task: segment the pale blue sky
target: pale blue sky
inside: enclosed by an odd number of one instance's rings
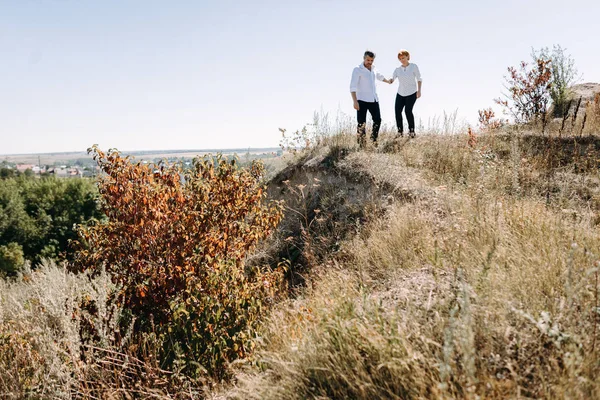
[[[388,77],[398,64],[396,53],[401,48],[408,49],[423,75],[423,95],[415,107],[415,115],[423,119],[458,109],[459,115],[475,123],[478,109],[490,106],[501,91],[506,67],[528,59],[531,48],[561,44],[573,56],[584,81],[600,82],[600,44],[597,32],[599,1],[510,0],[494,1],[381,1],[327,0],[279,1],[31,0],[0,0],[0,154],[70,151],[81,151],[94,144],[128,150],[270,147],[279,145],[279,127],[295,130],[312,120],[314,110],[354,115],[349,89],[352,68],[360,63],[366,47],[378,53],[374,65]],[[379,84],[383,122],[392,123],[396,85]]]

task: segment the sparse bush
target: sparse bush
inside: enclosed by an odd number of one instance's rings
[[[318,145],[322,140],[330,135],[330,125],[328,122],[329,116],[325,113],[319,113],[315,112],[313,118],[313,122],[304,126],[303,128],[290,133],[284,128],[278,128],[282,135],[280,142],[280,146],[283,151],[291,153],[295,155],[299,152],[301,153]]]
[[[522,61],[518,69],[514,67],[508,67],[509,76],[505,76],[506,83],[505,86],[509,93],[504,95],[505,99],[495,99],[495,102],[503,107],[514,118],[515,122],[520,124],[534,122],[541,120],[542,124],[546,123],[547,108],[550,95],[551,81],[552,73],[549,59],[543,59],[541,58],[536,60],[531,68],[528,63]]]
[[[73,274],[51,262],[44,262],[31,273],[7,282],[0,279],[0,399],[39,398],[65,399],[112,398],[171,399],[180,396],[183,391],[191,398],[198,395],[199,390],[179,374],[162,369],[158,357],[157,341],[153,334],[132,332],[131,326],[122,328],[123,310],[113,301],[116,288],[105,271],[92,278],[89,273]]]
[[[93,357],[89,357],[89,350],[94,347],[115,351],[118,347],[118,327],[117,322],[120,317],[120,309],[110,302],[111,285],[106,274],[101,273],[94,279],[90,280],[87,274],[78,276],[69,273],[51,263],[44,263],[29,276],[9,283],[0,280],[0,398],[71,398],[87,381],[87,368],[98,368]],[[84,344],[80,336],[80,329],[85,323],[95,326],[96,340]],[[97,310],[94,316],[81,306],[83,299]],[[85,358],[88,364],[82,363]]]
[[[576,82],[579,77],[574,59],[569,55],[565,54],[566,50],[559,45],[554,45],[551,51],[548,47],[542,48],[538,51],[532,49],[532,57],[535,63],[538,59],[550,60],[551,78],[550,94],[552,101],[552,110],[554,117],[562,117],[569,112],[569,102],[571,98],[570,87]]]
[[[280,143],[281,149],[285,152],[289,152],[295,155],[299,151],[307,148],[311,146],[311,139],[308,133],[308,129],[305,125],[301,130],[297,130],[291,134],[287,132],[287,130],[283,128],[278,128],[282,136]]]
[[[501,119],[496,119],[495,114],[491,107],[487,109],[478,110],[479,117],[478,119],[481,131],[488,132],[494,131],[500,128],[505,125],[505,121]]]
[[[228,362],[247,355],[252,349],[253,328],[278,288],[280,273],[245,268],[244,259],[257,243],[271,233],[281,218],[281,207],[279,203],[265,201],[266,194],[260,180],[263,172],[262,164],[254,162],[249,169],[239,169],[234,161],[228,162],[220,157],[195,160],[193,169],[184,170],[179,165],[146,165],[121,156],[115,149],[106,153],[93,146],[90,151],[104,173],[99,179],[99,189],[107,221],[80,229],[80,240],[76,245],[78,250],[72,269],[98,272],[104,267],[121,290],[117,294],[118,302],[137,318],[136,327],[142,331],[150,331],[156,327],[165,337],[164,361],[169,365],[182,361],[186,373],[199,376],[205,371],[216,377],[224,376]]]

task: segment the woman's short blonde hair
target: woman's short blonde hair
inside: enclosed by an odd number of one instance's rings
[[[407,50],[403,49],[398,52],[398,58],[402,56],[406,56],[410,61],[410,54]]]

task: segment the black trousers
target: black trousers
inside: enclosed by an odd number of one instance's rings
[[[414,132],[415,128],[415,124],[413,112],[413,108],[415,103],[417,99],[416,92],[411,95],[407,96],[402,96],[397,93],[395,104],[395,114],[398,133],[404,133],[403,125],[402,114],[403,109],[405,109],[406,118],[408,122],[409,132]]]
[[[372,140],[376,142],[381,123],[381,117],[379,103],[377,102],[367,102],[358,100],[359,108],[357,111],[358,132],[359,138],[366,136],[366,127],[367,111],[370,113],[373,121],[373,130],[371,136]]]

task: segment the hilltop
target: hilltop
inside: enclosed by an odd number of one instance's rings
[[[595,97],[600,91],[600,83],[586,82],[588,83],[584,83],[576,84],[571,87],[572,97],[576,100],[582,97],[582,103],[584,104],[588,101],[593,102]]]

